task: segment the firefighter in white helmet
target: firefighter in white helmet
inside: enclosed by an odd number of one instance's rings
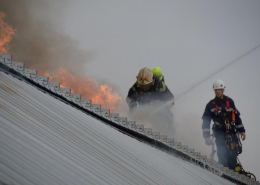
[[[202,128],[203,132],[203,136],[207,145],[211,145],[212,141],[210,137],[210,129],[211,119],[214,123],[212,128],[215,139],[216,137],[217,152],[219,163],[224,165],[224,166],[229,168],[235,170],[237,163],[236,157],[242,152],[242,147],[239,136],[238,138],[236,134],[240,133],[242,140],[246,139],[245,129],[243,125],[241,120],[239,111],[237,110],[233,100],[229,97],[224,95],[225,87],[223,80],[216,80],[213,84],[213,89],[215,93],[215,98],[209,101],[209,102],[206,106],[202,119],[203,119]]]

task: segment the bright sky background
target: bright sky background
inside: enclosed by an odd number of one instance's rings
[[[260,28],[259,13],[260,1],[210,1],[206,0],[192,1],[125,1],[79,1],[79,0],[70,4],[65,14],[65,26],[64,31],[74,38],[80,41],[81,47],[96,54],[95,55],[93,62],[87,66],[87,73],[100,78],[108,78],[119,86],[123,95],[127,93],[129,86],[135,81],[135,77],[141,67],[149,67],[160,66],[163,70],[168,85],[177,97],[184,91],[196,83],[256,46],[260,44],[260,39],[259,34]]]
[[[33,14],[32,19],[38,20],[48,18],[61,27],[59,32],[67,35],[78,41],[79,47],[87,52],[92,53],[91,62],[85,63],[85,74],[101,80],[105,79],[118,87],[118,92],[124,101],[129,89],[133,84],[140,69],[144,67],[151,68],[157,66],[161,67],[168,87],[176,97],[174,106],[172,110],[174,114],[174,123],[176,127],[176,138],[183,143],[188,144],[189,147],[208,155],[212,149],[204,144],[201,127],[201,117],[207,103],[215,96],[211,86],[216,79],[222,79],[227,87],[225,93],[235,101],[237,107],[241,113],[241,117],[245,126],[247,138],[243,143],[243,152],[239,158],[246,170],[254,173],[260,180],[259,139],[260,125],[259,121],[260,89],[259,83],[260,75],[260,0],[144,0],[81,0],[67,1],[58,0],[49,2],[49,12],[41,11],[41,7],[32,8]],[[120,110],[120,115],[127,116],[128,109],[125,102]],[[243,58],[239,58],[248,52]]]
[[[102,79],[105,78],[118,86],[120,94],[124,100],[140,69],[146,66],[151,68],[157,66],[161,67],[166,80],[166,84],[176,97],[176,103],[173,109],[175,122],[179,140],[193,148],[209,155],[211,151],[210,147],[205,146],[202,136],[201,123],[201,118],[207,102],[214,97],[212,83],[217,79],[222,79],[227,86],[225,94],[233,98],[242,115],[241,116],[246,129],[247,139],[243,143],[243,152],[240,158],[245,170],[253,172],[259,180],[260,176],[259,144],[260,140],[258,135],[260,130],[259,118],[260,92],[259,80],[260,76],[260,47],[239,60],[235,60],[254,48],[260,45],[260,0],[222,0],[218,1],[208,0],[187,0],[183,1],[171,0],[154,1],[156,0],[128,1],[113,0],[109,1],[82,1],[78,0],[68,5],[66,10],[64,31],[69,35],[78,40],[81,48],[94,53],[94,58],[92,62],[86,65],[86,74]],[[222,68],[232,62],[236,61],[224,69]],[[211,75],[220,70],[221,71],[212,76]],[[127,115],[123,111],[121,115]]]

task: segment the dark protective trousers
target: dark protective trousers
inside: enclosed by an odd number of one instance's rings
[[[216,129],[212,131],[214,131],[214,135],[216,139],[217,153],[219,163],[225,165],[223,166],[228,167],[233,170],[234,170],[237,164],[237,160],[236,159],[238,155],[237,152],[237,148],[232,149],[228,149],[226,145],[226,132],[222,130],[216,130]],[[233,142],[234,140],[236,138],[233,138]]]

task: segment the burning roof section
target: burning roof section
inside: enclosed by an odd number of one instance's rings
[[[15,35],[15,33],[16,29],[13,29],[12,26],[9,25],[4,22],[3,19],[5,16],[6,15],[2,12],[0,12],[0,39],[1,37],[0,42],[0,53],[8,53],[9,48],[8,44],[11,40],[13,38],[11,37]]]
[[[62,88],[59,82],[49,81],[49,77],[45,76],[41,76],[37,75],[37,71],[30,69],[26,69],[23,62],[18,62],[12,61],[12,55],[4,54],[0,54],[0,70],[13,75],[17,78],[21,80],[25,81],[33,85],[42,91],[78,109],[78,110],[88,114],[109,125],[132,137],[136,138],[141,141],[173,155],[180,157],[185,160],[197,165],[213,173],[223,177],[233,182],[241,184],[260,184],[260,183],[253,180],[245,176],[231,170],[219,164],[214,160],[203,155],[199,152],[195,152],[194,149],[189,148],[187,145],[182,145],[181,142],[174,141],[172,138],[168,138],[167,135],[162,135],[158,132],[153,132],[151,128],[146,128],[142,125],[139,124],[134,121],[130,121],[125,117],[120,117],[118,113],[111,113],[109,109],[102,109],[101,104],[92,104],[92,99],[82,99],[81,94],[76,94],[71,92],[71,89],[67,88]]]

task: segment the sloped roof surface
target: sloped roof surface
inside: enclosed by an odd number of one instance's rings
[[[53,97],[22,81],[0,71],[0,164],[0,181],[15,184],[63,184],[111,184],[115,185],[130,184],[210,184],[232,184],[232,183],[200,167],[152,147],[126,135],[71,106]]]

